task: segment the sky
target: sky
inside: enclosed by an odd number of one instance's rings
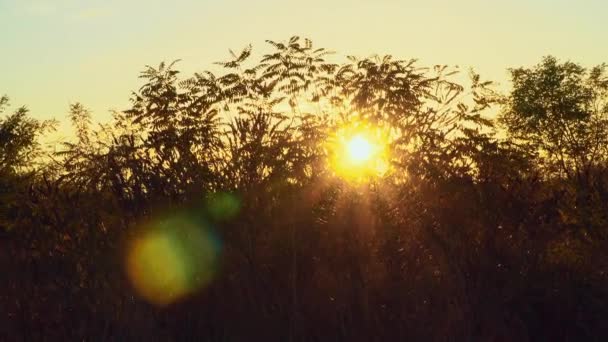
[[[374,54],[390,54],[403,59],[418,58],[421,66],[440,64],[458,65],[462,68],[474,67],[484,77],[508,85],[508,67],[532,66],[549,54],[590,66],[608,61],[608,24],[605,17],[608,13],[608,1],[604,0],[416,0],[310,0],[304,1],[270,0],[0,0],[0,94],[9,95],[13,106],[27,105],[34,117],[42,119],[54,118],[65,121],[69,104],[78,101],[93,110],[95,120],[108,120],[110,109],[127,109],[131,92],[142,84],[137,74],[147,65],[157,65],[162,61],[182,60],[177,66],[186,74],[211,68],[211,63],[227,59],[229,49],[239,50],[249,44],[263,52],[265,39],[285,40],[294,35],[311,38],[316,45],[336,51],[338,56],[354,55],[364,57]]]

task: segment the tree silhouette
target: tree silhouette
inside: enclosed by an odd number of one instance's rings
[[[49,151],[39,141],[53,123],[34,120],[23,107],[0,121],[0,249],[0,265],[7,276],[0,278],[0,339],[103,340],[427,340],[601,340],[608,332],[601,318],[608,314],[606,235],[608,204],[606,97],[608,84],[603,65],[590,69],[547,56],[536,67],[511,69],[512,89],[506,94],[497,93],[491,83],[472,71],[466,86],[455,81],[458,69],[445,66],[421,67],[416,60],[398,60],[391,56],[351,57],[337,64],[332,52],[314,47],[310,40],[293,37],[284,42],[268,41],[268,52],[257,57],[250,46],[217,64],[218,72],[203,71],[183,78],[175,62],[147,68],[140,74],[143,85],[132,94],[129,109],[114,112],[111,122],[95,125],[92,114],[82,103],[71,104],[68,115],[76,134]],[[376,128],[387,145],[387,172],[349,179],[332,168],[332,160],[341,156],[332,147],[342,129],[359,124]],[[8,98],[1,98],[0,111],[8,106]]]

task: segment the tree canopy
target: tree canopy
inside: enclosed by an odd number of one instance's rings
[[[0,246],[1,252],[0,304],[6,317],[0,320],[0,339],[127,340],[131,339],[274,340],[549,340],[600,339],[608,335],[603,319],[608,312],[608,204],[608,79],[605,65],[590,68],[547,56],[536,66],[510,69],[512,88],[503,95],[473,70],[464,85],[456,81],[459,69],[441,65],[422,68],[417,60],[400,60],[391,56],[349,57],[338,64],[333,53],[297,36],[285,41],[268,41],[267,52],[256,58],[251,45],[217,65],[218,72],[202,71],[183,77],[176,62],[147,67],[140,74],[143,85],[132,93],[128,109],[114,112],[112,121],[96,125],[90,110],[80,103],[71,104],[68,113],[75,135],[49,151],[39,143],[54,122],[35,121],[24,107],[0,119]],[[343,157],[344,149],[335,149],[350,132],[368,132],[382,148],[383,171],[356,174],[352,163],[338,171],[332,161]],[[8,106],[8,97],[1,97],[0,112]]]

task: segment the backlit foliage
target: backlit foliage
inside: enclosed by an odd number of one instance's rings
[[[506,94],[495,93],[493,84],[471,71],[468,83],[455,82],[458,69],[445,66],[422,67],[416,60],[400,60],[388,55],[345,59],[296,36],[286,41],[270,41],[260,54],[250,46],[214,66],[217,71],[202,71],[186,77],[178,72],[178,62],[147,66],[140,75],[143,86],[131,94],[130,108],[114,112],[112,121],[98,125],[84,104],[71,104],[68,115],[75,132],[73,138],[45,151],[39,139],[53,124],[32,119],[23,107],[0,120],[0,271],[0,325],[0,340],[347,340],[593,340],[608,336],[604,319],[608,313],[608,247],[607,82],[604,65],[589,69],[548,56],[537,66],[511,69],[512,90]],[[8,98],[0,99],[0,112],[8,108]]]

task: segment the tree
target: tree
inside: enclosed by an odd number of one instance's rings
[[[35,166],[40,163],[43,152],[39,142],[39,137],[54,126],[52,121],[40,121],[29,117],[27,107],[21,107],[11,114],[0,120],[0,228],[6,229],[14,226],[14,219],[15,211],[20,209],[17,198],[27,184],[28,178],[32,177],[40,168]],[[9,103],[8,96],[1,96],[0,101],[0,115],[4,112]]]
[[[517,142],[532,145],[546,164],[546,170],[551,174],[555,174],[574,179],[589,173],[595,166],[603,164],[608,156],[606,148],[608,141],[608,77],[606,73],[606,65],[602,64],[589,70],[572,62],[561,63],[555,58],[550,56],[544,58],[541,63],[532,68],[521,68],[511,69],[513,89],[507,99],[500,121],[507,129],[512,138]]]
[[[0,236],[10,253],[0,253],[0,263],[12,277],[0,278],[0,304],[9,320],[0,319],[0,340],[21,334],[26,339],[81,340],[94,336],[102,340],[157,339],[198,340],[380,340],[486,340],[587,339],[608,334],[600,318],[608,315],[608,257],[604,232],[608,226],[608,161],[606,157],[606,78],[603,66],[590,69],[548,58],[535,67],[512,69],[513,89],[506,97],[495,92],[492,84],[473,72],[467,85],[454,81],[456,70],[445,66],[421,67],[417,61],[383,56],[349,58],[339,64],[331,62],[330,51],[315,47],[310,40],[293,37],[285,41],[268,41],[269,52],[256,58],[250,45],[219,64],[217,72],[203,71],[184,77],[173,62],[143,69],[142,86],[132,94],[129,109],[114,112],[111,122],[93,126],[92,113],[78,102],[70,106],[68,116],[75,130],[74,139],[63,142],[58,152],[43,160],[37,141],[46,126],[20,110],[0,122],[0,184],[3,188],[1,225],[14,227]],[[368,178],[348,179],[332,168],[332,144],[343,128],[357,123],[377,128],[388,143],[389,171]],[[141,263],[130,263],[133,249],[145,255]],[[168,291],[164,301],[149,300],[157,291]],[[496,122],[508,130],[506,138],[496,133]],[[139,297],[145,285],[162,286]],[[488,114],[502,104],[499,121]],[[200,259],[209,259],[218,264],[203,265]],[[180,282],[172,293],[172,281]],[[4,328],[5,321],[18,323]]]

